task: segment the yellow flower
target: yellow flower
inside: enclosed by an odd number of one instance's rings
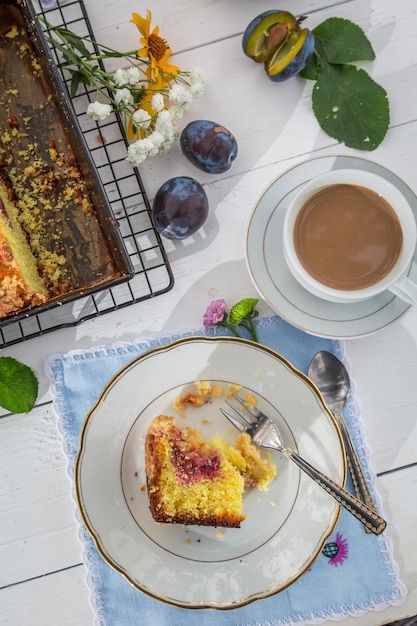
[[[150,60],[145,74],[150,82],[161,77],[159,73],[171,75],[168,79],[175,77],[180,71],[179,67],[169,64],[168,61],[172,51],[165,40],[160,37],[159,32],[159,26],[155,26],[151,33],[151,23],[152,15],[151,11],[147,9],[145,19],[137,13],[132,13],[132,18],[131,22],[135,24],[142,36],[139,41],[144,47],[138,50],[137,55],[141,58]]]

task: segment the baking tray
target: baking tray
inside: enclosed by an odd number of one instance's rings
[[[47,257],[65,259],[60,280],[51,287],[47,301],[42,305],[17,311],[0,319],[1,327],[90,295],[101,290],[118,285],[132,278],[134,274],[134,268],[102,182],[90,153],[62,79],[57,69],[31,5],[25,1],[10,0],[0,3],[1,54],[0,59],[0,81],[2,88],[0,114],[0,127],[2,170],[8,178],[16,178],[16,173],[33,165],[48,172],[42,179],[50,181],[46,195],[32,192],[33,183],[30,175],[24,177],[24,187],[19,190],[25,199],[29,195],[38,216],[34,225],[35,239],[42,238],[42,252],[46,251]]]
[[[71,102],[86,142],[104,187],[134,268],[134,275],[132,279],[117,285],[47,310],[42,313],[23,318],[0,328],[0,346],[5,347],[65,328],[70,328],[89,321],[93,323],[96,317],[151,299],[170,291],[174,285],[174,278],[161,237],[154,228],[151,218],[151,206],[138,168],[133,168],[126,160],[127,141],[122,120],[116,114],[98,125],[86,113],[88,103],[96,99],[96,90],[81,84],[76,94],[71,97]],[[83,0],[44,0],[40,3],[34,0],[33,4],[28,0],[28,6],[35,20],[37,15],[55,26],[64,26],[83,36],[96,40]],[[71,75],[60,67],[60,58],[55,48],[51,47],[50,52],[66,90],[70,95]],[[105,68],[101,60],[99,66]]]

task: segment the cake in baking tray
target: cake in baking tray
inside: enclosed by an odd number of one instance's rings
[[[248,434],[242,433],[238,436],[235,446],[230,445],[217,436],[206,443],[197,429],[180,425],[176,418],[159,414],[150,424],[145,438],[145,466],[150,510],[155,521],[165,523],[177,523],[187,525],[213,526],[238,528],[246,518],[243,508],[243,496],[245,488],[257,487],[265,491],[277,473],[275,465],[261,456],[260,450],[252,444]]]
[[[36,259],[28,243],[27,238],[18,221],[19,213],[13,201],[13,195],[4,183],[0,174],[0,318],[15,310],[30,306],[35,306],[47,301],[47,291],[46,286],[39,273]]]
[[[0,323],[8,316],[80,294],[85,295],[86,291],[131,277],[131,266],[123,247],[123,243],[90,158],[86,151],[72,112],[66,102],[58,80],[45,59],[46,51],[37,37],[24,0],[20,2],[9,0],[0,4],[0,153]]]

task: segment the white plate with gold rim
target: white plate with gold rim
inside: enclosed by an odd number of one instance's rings
[[[345,485],[346,463],[339,429],[311,381],[273,350],[250,341],[229,337],[188,337],[144,353],[125,366],[106,386],[84,422],[75,468],[76,495],[82,518],[103,558],[135,587],[152,597],[185,608],[233,608],[273,594],[288,586],[310,568],[338,521],[340,508],[336,501],[277,452],[272,452],[279,476],[271,483],[268,493],[253,489],[244,493],[244,507],[247,518],[238,529],[214,528],[155,523],[150,513],[145,485],[144,437],[151,420],[159,414],[174,415],[184,424],[198,429],[206,440],[216,434],[233,444],[237,433],[219,411],[231,384],[239,384],[257,397],[257,406],[277,421],[285,441],[298,450],[300,454],[340,484]],[[193,388],[196,380],[207,380],[224,388],[224,394],[199,408],[188,408],[180,415],[173,410],[174,398]]]
[[[246,244],[246,256],[249,272],[254,285],[260,295],[280,316],[291,324],[309,333],[324,337],[350,339],[368,335],[384,328],[399,319],[411,306],[388,291],[365,301],[349,304],[337,303],[326,301],[310,293],[297,282],[286,265],[282,244],[282,234],[285,212],[291,199],[302,184],[318,176],[337,169],[356,169],[372,172],[391,182],[405,196],[417,218],[417,198],[411,189],[397,176],[386,168],[365,159],[346,156],[325,156],[299,163],[275,179],[262,194],[252,214],[248,228]],[[417,282],[417,250],[408,273],[413,280]]]

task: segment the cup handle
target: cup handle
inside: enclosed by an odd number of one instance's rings
[[[391,292],[406,302],[412,305],[417,303],[417,284],[410,280],[407,276],[403,275],[389,288]]]

